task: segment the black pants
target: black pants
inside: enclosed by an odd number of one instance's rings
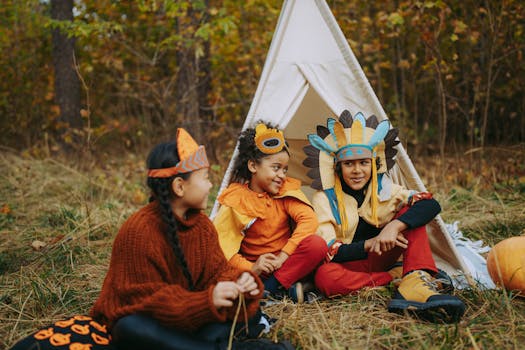
[[[119,319],[114,326],[112,332],[113,339],[112,343],[117,349],[128,350],[147,350],[151,349],[160,350],[172,350],[219,349],[226,348],[232,325],[232,322],[207,324],[194,333],[190,333],[161,325],[154,319],[146,315],[133,314]],[[261,314],[257,313],[254,317],[248,320],[248,326],[249,334],[246,334],[246,324],[237,322],[235,332],[242,337],[254,338],[258,336],[262,330],[263,326],[259,324]]]

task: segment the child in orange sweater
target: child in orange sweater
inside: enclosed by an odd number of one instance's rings
[[[315,234],[318,227],[317,218],[307,198],[300,189],[300,181],[287,177],[289,154],[282,132],[268,124],[259,123],[255,128],[250,128],[241,133],[238,148],[238,156],[234,165],[232,183],[217,197],[221,206],[214,220],[219,236],[220,244],[230,264],[236,267],[250,270],[263,278],[265,290],[274,295],[282,295],[286,290],[293,301],[300,302],[304,300],[303,286],[300,280],[314,271],[326,255],[327,246],[323,239]]]
[[[106,345],[124,349],[215,349],[226,348],[232,324],[241,296],[246,300],[246,310],[249,317],[249,327],[238,325],[252,331],[251,337],[258,336],[252,332],[257,328],[260,317],[259,306],[263,285],[255,273],[236,268],[228,264],[220,248],[214,226],[202,210],[206,208],[211,183],[208,178],[208,163],[204,147],[198,145],[184,129],[178,129],[176,142],[164,143],[154,148],[148,158],[148,185],[152,192],[152,201],[133,215],[124,223],[114,241],[110,265],[99,297],[87,318],[112,334],[112,342],[85,344],[94,349]],[[44,349],[53,348],[55,334],[61,334],[60,339],[69,338],[62,333],[69,332],[74,338],[81,328],[70,325],[63,327],[57,323],[41,339],[33,336],[17,345],[12,349],[27,349],[33,346]],[[254,347],[268,349],[281,349],[292,348],[289,343],[274,343],[269,340],[245,338],[234,342],[233,349],[250,349]],[[80,342],[73,343],[61,342],[60,346],[79,349]]]

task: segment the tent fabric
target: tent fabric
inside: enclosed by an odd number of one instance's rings
[[[277,125],[282,129],[290,145],[291,157],[289,168],[289,175],[302,180],[304,193],[311,196],[313,190],[309,188],[310,179],[306,175],[307,169],[301,165],[305,156],[302,149],[307,143],[307,134],[314,133],[317,125],[325,125],[327,117],[337,117],[346,108],[353,115],[360,111],[367,116],[375,114],[379,121],[388,118],[325,0],[285,0],[256,92],[242,130],[253,127],[256,121],[263,120]],[[431,247],[438,266],[452,275],[471,272],[460,255],[440,216],[427,225]],[[415,169],[403,146],[399,143],[396,165],[390,173],[395,182],[419,191],[425,191],[425,187]],[[235,150],[219,191],[223,189],[229,184],[234,160],[239,153]],[[218,209],[217,201],[210,216],[215,216]]]

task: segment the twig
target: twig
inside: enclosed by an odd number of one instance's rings
[[[466,330],[466,332],[471,342],[474,349],[476,350],[480,350],[480,349],[477,344],[477,343],[472,334],[469,327],[467,327]]]
[[[26,298],[23,303],[16,321],[14,326],[11,332],[9,339],[10,343],[13,339],[13,335],[15,334],[15,331],[20,321],[24,308],[27,303],[33,292],[32,290],[31,290]]]
[[[244,306],[244,310],[246,313],[246,307],[244,297],[245,296],[241,293],[239,296],[239,300],[237,308],[230,332],[227,350],[231,350],[232,348],[233,338],[237,321],[240,312],[241,306]],[[248,326],[248,324],[246,321],[246,326]]]

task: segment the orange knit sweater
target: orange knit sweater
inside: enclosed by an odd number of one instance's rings
[[[157,202],[152,202],[131,216],[123,225],[115,239],[109,268],[99,297],[90,312],[93,317],[105,323],[111,328],[115,321],[124,316],[135,313],[140,313],[149,315],[166,325],[189,331],[197,329],[206,323],[227,321],[235,316],[236,302],[233,307],[217,310],[212,301],[213,287],[220,281],[235,281],[242,272],[228,264],[218,243],[217,232],[208,217],[199,212],[194,213],[186,220],[178,219],[179,227],[178,237],[195,284],[195,291],[188,291],[189,286],[178,261],[164,234],[165,225],[160,218],[160,209]],[[258,308],[263,289],[260,279],[256,277],[261,293],[257,297],[245,294],[249,316],[253,316]]]

